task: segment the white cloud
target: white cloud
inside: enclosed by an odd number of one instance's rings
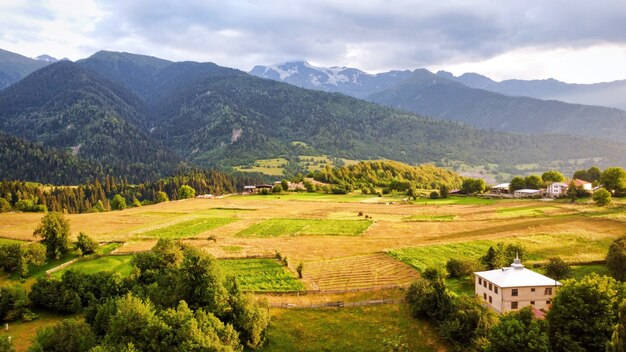
[[[247,70],[256,64],[270,64],[296,59],[305,59],[323,66],[353,66],[372,72],[423,67],[451,70],[457,74],[462,70],[484,73],[499,78],[541,78],[551,76],[568,81],[585,82],[626,78],[626,69],[622,69],[626,42],[626,8],[621,0],[595,0],[593,7],[583,0],[513,0],[501,1],[477,0],[467,1],[455,0],[435,2],[427,0],[361,1],[307,0],[294,1],[286,0],[262,1],[245,0],[219,1],[193,0],[184,1],[168,0],[72,0],[10,1],[0,0],[0,48],[32,56],[44,53],[59,57],[82,58],[100,49],[134,52],[175,60],[211,61],[226,66]]]

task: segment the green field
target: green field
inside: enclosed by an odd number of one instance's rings
[[[54,276],[60,277],[66,271],[71,269],[82,273],[89,274],[104,271],[117,272],[124,276],[130,275],[131,269],[130,261],[132,257],[131,255],[121,255],[117,256],[105,256],[95,259],[79,261],[63,269],[53,273]]]
[[[235,221],[238,219],[228,218],[201,218],[186,221],[165,227],[141,233],[136,236],[139,237],[167,238],[172,239],[193,238],[207,231]]]
[[[549,206],[528,206],[526,207],[504,208],[498,209],[496,213],[498,217],[504,218],[513,217],[517,217],[538,216],[545,215],[547,211],[553,210],[557,210],[557,207]]]
[[[0,245],[18,244],[25,244],[29,242],[17,240],[5,238],[0,238]]]
[[[376,306],[345,308],[311,309],[280,309],[272,310],[272,323],[267,333],[268,343],[259,351],[270,352],[297,351],[301,352],[336,351],[370,351],[374,352],[383,351],[437,351],[445,349],[434,329],[428,323],[411,318],[405,305],[390,304]]]
[[[324,235],[343,236],[358,236],[365,232],[373,222],[369,220],[348,220],[326,219],[269,219],[260,222],[238,233],[237,236],[242,237],[267,237],[290,236]]]
[[[284,158],[275,158],[273,159],[266,159],[256,160],[253,165],[244,165],[232,167],[237,171],[242,172],[256,172],[274,176],[282,176],[284,173],[284,167],[288,164],[288,160]]]
[[[418,215],[414,215],[402,218],[402,221],[411,222],[439,222],[454,221],[456,217],[455,215],[432,215],[416,214]]]
[[[418,205],[488,205],[493,204],[497,201],[493,199],[478,198],[476,197],[462,197],[452,196],[447,198],[434,199],[426,198],[419,198],[411,203]]]
[[[235,276],[241,289],[245,291],[296,291],[305,289],[303,284],[299,281],[283,266],[273,259],[231,259],[227,260],[220,260],[219,262],[224,271],[227,276]]]
[[[609,245],[613,238],[609,236],[605,237],[579,234],[538,234],[536,235],[515,237],[501,240],[482,240],[404,248],[388,251],[389,255],[410,265],[421,271],[429,267],[445,267],[446,262],[451,258],[462,259],[472,259],[477,260],[486,253],[490,246],[495,246],[498,242],[511,243],[522,243],[529,253],[525,259],[527,263],[543,261],[552,256],[559,256],[569,262],[576,262],[598,260],[604,259]]]

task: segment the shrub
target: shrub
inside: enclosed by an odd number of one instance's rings
[[[563,261],[560,257],[550,257],[546,266],[546,276],[547,276],[556,280],[560,280],[566,278],[569,274],[571,269],[569,265]]]
[[[83,254],[89,254],[95,252],[95,251],[99,246],[99,244],[94,240],[84,233],[80,232],[78,236],[77,241],[75,244],[75,247],[80,250]]]
[[[615,240],[610,244],[608,252],[606,259],[606,265],[610,274],[616,279],[620,281],[626,281],[626,237],[622,237]]]
[[[596,205],[601,206],[606,206],[610,204],[612,200],[612,197],[610,192],[605,189],[600,189],[594,193],[593,198],[592,198]]]
[[[195,189],[187,185],[183,185],[179,187],[178,192],[178,199],[185,199],[194,198],[196,194],[196,193]]]
[[[126,208],[127,207],[125,198],[119,194],[116,194],[113,198],[110,203],[112,211],[113,210],[122,210]]]
[[[165,192],[161,191],[157,193],[155,199],[155,203],[158,203],[165,202],[169,201],[169,198]]]
[[[302,279],[303,277],[303,270],[304,266],[302,262],[300,262],[297,267],[296,270],[299,278]]]
[[[452,258],[446,264],[446,270],[449,277],[453,278],[457,278],[466,276],[471,274],[478,268],[478,264],[474,261],[470,260],[461,260]]]
[[[436,191],[432,191],[430,194],[430,199],[438,199],[439,197],[439,193]]]

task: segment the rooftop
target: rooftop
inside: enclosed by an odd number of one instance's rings
[[[540,192],[540,190],[532,189],[518,189],[520,190],[516,190],[515,192],[522,193],[535,193]]]
[[[475,272],[476,275],[502,288],[515,287],[544,286],[559,286],[562,284],[557,281],[528,269],[524,268],[519,258],[516,258],[510,267],[480,272]]]
[[[510,183],[502,183],[497,185],[496,185],[491,188],[504,188],[509,189]]]

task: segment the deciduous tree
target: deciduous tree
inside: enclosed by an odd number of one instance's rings
[[[611,337],[614,325],[617,321],[617,308],[621,299],[623,287],[612,278],[605,276],[601,277],[594,273],[578,281],[568,279],[558,291],[547,317],[549,325],[549,337],[552,350],[556,352],[585,351],[604,351]]]
[[[606,259],[606,265],[610,274],[616,279],[620,281],[626,281],[626,237],[622,237],[615,240],[610,244],[608,252]]]
[[[70,234],[70,226],[68,220],[65,219],[61,213],[51,212],[44,217],[39,225],[34,232],[34,236],[43,238],[41,242],[46,246],[47,255],[52,258],[58,259],[69,250],[70,242],[69,238]]]

